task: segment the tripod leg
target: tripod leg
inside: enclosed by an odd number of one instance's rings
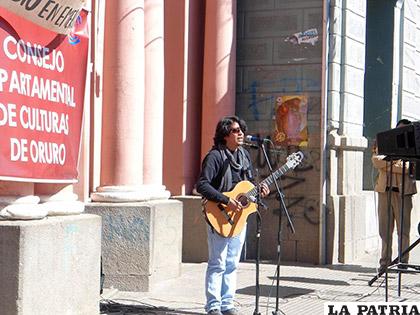
[[[420,238],[418,238],[415,242],[410,245],[407,249],[403,251],[401,255],[403,256],[410,251],[416,246],[420,243]],[[371,279],[368,283],[369,287],[370,286],[380,277],[385,273],[385,271],[381,271]],[[399,261],[399,257],[397,256],[390,264],[390,265],[394,265],[395,264]]]

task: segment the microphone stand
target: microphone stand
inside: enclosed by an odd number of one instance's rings
[[[402,267],[402,244],[404,221],[404,214],[405,210],[404,206],[405,196],[405,171],[406,161],[404,158],[402,161],[402,179],[401,192],[400,221],[400,230],[398,234],[399,239],[398,242],[398,261],[397,270],[400,271]],[[398,272],[398,297],[402,296],[401,295],[401,272]]]
[[[261,188],[259,184],[260,183],[258,169],[256,170],[257,174],[257,193],[256,198],[257,208],[256,215],[257,213],[256,220],[256,263],[255,261],[256,267],[256,282],[255,291],[256,289],[255,296],[255,309],[253,315],[260,315],[259,310],[260,285],[259,280],[259,275],[260,253],[260,247],[261,225],[261,219],[260,208],[262,204],[261,197]]]
[[[276,281],[276,305],[275,309],[271,314],[275,315],[279,314],[279,280],[281,253],[281,226],[282,220],[281,222],[282,209],[286,216],[288,221],[288,225],[290,229],[293,234],[295,233],[295,229],[285,204],[284,198],[284,194],[277,181],[273,175],[273,170],[265,148],[264,141],[260,141],[259,146],[262,150],[264,157],[270,172],[270,176],[272,176],[279,198],[280,206],[278,228],[277,243],[278,241],[277,248],[277,256]],[[278,180],[280,181],[280,177]]]

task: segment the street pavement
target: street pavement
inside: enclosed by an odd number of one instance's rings
[[[281,314],[292,315],[309,314],[313,315],[324,314],[324,304],[336,302],[386,302],[386,288],[384,275],[369,287],[368,283],[377,273],[376,266],[377,256],[371,254],[354,264],[318,265],[309,265],[294,263],[280,263],[278,295],[277,290],[276,264],[262,263],[260,267],[259,279],[260,285],[260,296],[257,310],[256,287],[256,270],[254,262],[241,262],[238,272],[237,294],[235,298],[235,303],[241,314],[249,315],[256,314]],[[161,283],[151,292],[122,292],[112,288],[105,290],[101,297],[102,314],[112,315],[125,314],[205,314],[203,307],[205,301],[204,282],[206,263],[182,263],[182,275],[175,279],[169,279]],[[401,273],[401,285],[398,284],[399,275],[394,270],[388,274],[388,302],[420,302],[420,274],[410,267],[409,272]],[[410,260],[412,264],[420,263],[420,246],[413,250]]]

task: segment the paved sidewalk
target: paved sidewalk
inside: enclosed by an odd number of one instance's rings
[[[295,315],[304,314],[323,314],[324,302],[352,301],[359,302],[385,302],[385,285],[382,277],[371,286],[367,284],[376,274],[375,264],[370,262],[364,262],[359,265],[332,265],[322,266],[287,264],[280,267],[279,305],[277,314]],[[167,280],[152,292],[143,293],[139,292],[122,292],[110,289],[106,289],[102,297],[123,304],[132,304],[136,306],[135,311],[117,312],[110,311],[103,314],[205,314],[203,308],[204,300],[204,278],[206,263],[192,264],[182,264],[182,274],[180,278]],[[241,263],[238,272],[238,285],[236,303],[242,314],[250,315],[254,313],[256,305],[255,292],[255,263]],[[401,274],[401,296],[398,296],[398,277],[396,273],[389,274],[389,287],[388,302],[404,301],[413,302],[420,301],[420,274],[413,272]],[[271,315],[276,308],[276,264],[260,264],[260,286],[259,313]]]

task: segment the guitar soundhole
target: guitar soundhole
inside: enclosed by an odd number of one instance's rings
[[[247,197],[244,195],[239,195],[237,199],[243,207],[244,207],[248,206],[249,202]]]

